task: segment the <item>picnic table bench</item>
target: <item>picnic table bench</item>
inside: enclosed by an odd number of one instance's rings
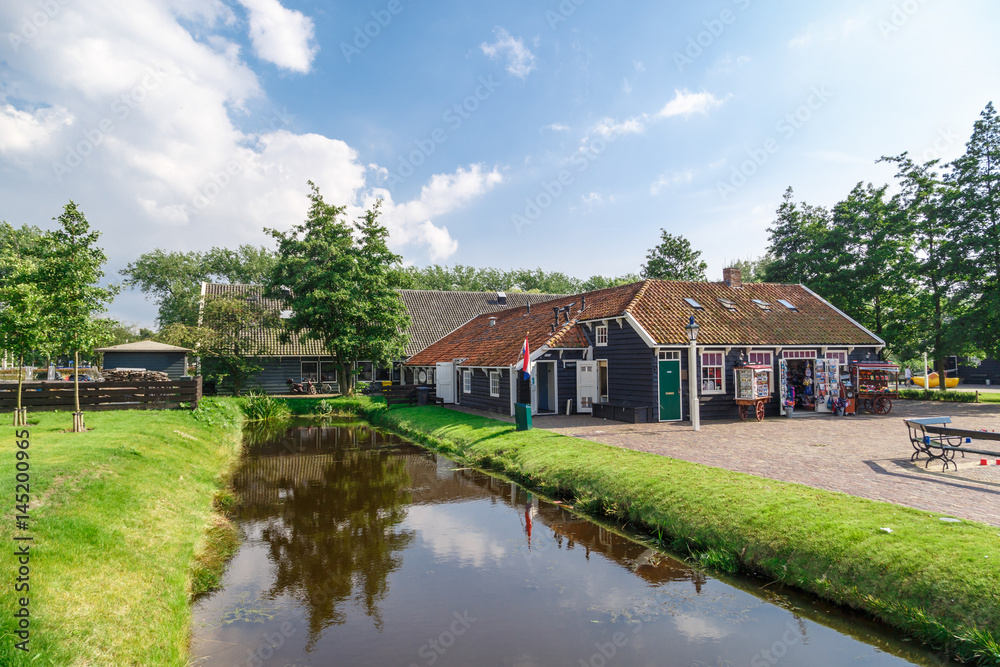
[[[418,394],[418,385],[395,385],[382,388],[381,394],[385,399],[388,407],[398,404],[406,404],[411,406],[420,404]],[[437,397],[434,388],[426,387],[423,390],[428,392],[427,401],[432,404],[444,405],[444,399]]]
[[[952,423],[950,417],[930,417],[904,420],[908,427],[911,443],[915,450],[910,461],[916,461],[921,453],[928,455],[925,469],[932,460],[942,460],[944,471],[951,465],[958,466],[954,462],[955,454],[960,452],[964,458],[965,452],[1000,458],[1000,444],[995,450],[967,447],[975,440],[1000,441],[1000,433],[979,430],[956,428],[945,425]]]

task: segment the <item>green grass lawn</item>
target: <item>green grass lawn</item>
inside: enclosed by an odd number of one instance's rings
[[[219,544],[232,547],[231,532],[213,511],[213,502],[221,498],[241,450],[236,413],[224,403],[213,410],[210,402],[206,421],[184,411],[95,412],[86,414],[87,433],[65,433],[71,425],[70,413],[30,413],[30,529],[26,534],[16,529],[11,504],[15,491],[15,428],[0,427],[0,491],[7,507],[0,531],[4,545],[0,557],[0,579],[4,593],[0,597],[0,665],[187,665],[191,590],[214,580]],[[14,535],[32,535],[30,573],[31,653],[14,649],[14,580],[17,566],[13,557]]]
[[[946,647],[985,664],[1000,663],[1000,529],[968,521],[944,523],[937,514],[604,445],[540,430],[517,433],[510,424],[435,407],[378,409],[366,408],[370,418],[465,463],[500,471],[544,493],[573,500],[575,507],[614,518],[659,538],[672,549],[713,566],[755,573],[867,612],[938,647]]]

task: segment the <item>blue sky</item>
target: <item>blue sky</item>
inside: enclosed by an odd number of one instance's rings
[[[491,3],[407,0],[324,2],[280,0],[7,0],[0,8],[0,220],[47,226],[68,199],[74,199],[102,234],[111,274],[153,247],[182,251],[268,241],[262,227],[286,228],[305,219],[309,178],[331,203],[347,205],[352,218],[381,196],[392,245],[409,262],[543,268],[582,277],[636,272],[662,229],[687,237],[709,263],[709,279],[719,279],[726,261],[763,254],[769,225],[786,186],[809,203],[833,205],[859,181],[888,182],[893,170],[874,161],[907,150],[919,159],[952,159],[961,154],[974,122],[1000,84],[1000,46],[994,38],[1000,7],[988,0],[807,3],[724,0],[699,3],[578,0]],[[126,321],[150,324],[156,309],[138,293],[125,293],[110,313]]]

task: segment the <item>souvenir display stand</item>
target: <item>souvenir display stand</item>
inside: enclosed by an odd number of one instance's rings
[[[747,365],[733,369],[736,402],[739,407],[740,419],[745,421],[752,409],[757,421],[763,421],[766,403],[771,399],[770,381],[771,367],[760,365]]]
[[[815,366],[814,391],[816,412],[835,413],[837,409],[840,396],[840,378],[839,365],[836,360],[824,359],[818,359],[814,362]]]
[[[851,380],[854,386],[858,409],[862,408],[869,412],[886,415],[891,411],[893,398],[898,398],[899,386],[899,368],[896,364],[877,362],[851,362]]]

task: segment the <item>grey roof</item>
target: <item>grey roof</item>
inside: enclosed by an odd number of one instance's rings
[[[410,341],[406,351],[409,358],[479,315],[548,301],[558,298],[563,295],[506,292],[506,304],[501,304],[497,292],[424,291],[420,290],[399,290],[411,320],[409,331]]]
[[[407,357],[412,356],[477,316],[514,307],[521,307],[558,298],[563,295],[506,292],[506,303],[501,303],[497,292],[479,292],[398,290],[412,322],[408,331],[410,339],[406,352]],[[294,334],[287,344],[280,342],[277,329],[263,328],[247,332],[267,350],[266,356],[326,356],[327,352],[317,340],[300,341]],[[204,290],[205,298],[224,297],[257,299],[265,309],[275,312],[280,312],[286,308],[281,300],[265,298],[263,288],[259,286],[240,284],[217,284],[205,283]]]
[[[102,353],[113,352],[167,352],[184,353],[191,352],[191,349],[147,340],[123,344],[102,348],[97,348],[93,351]]]

